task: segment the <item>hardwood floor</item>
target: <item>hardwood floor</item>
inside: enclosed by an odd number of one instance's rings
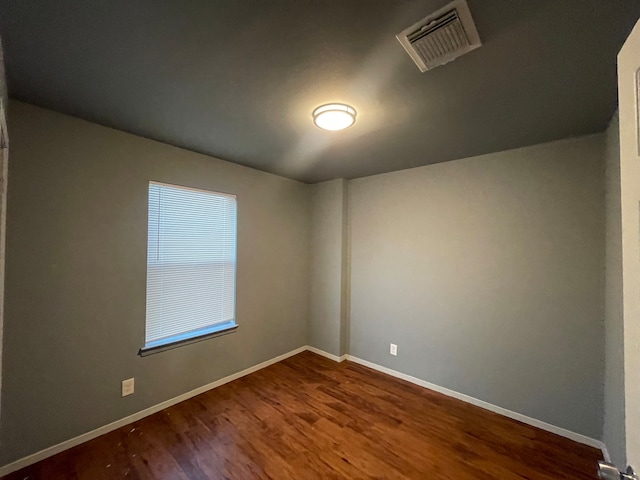
[[[490,479],[567,480],[596,479],[597,460],[602,456],[597,450],[349,362],[339,364],[309,352],[305,352],[194,398],[7,476],[5,480],[41,479],[52,480],[149,479],[171,480],[238,479],[378,479],[481,480]]]

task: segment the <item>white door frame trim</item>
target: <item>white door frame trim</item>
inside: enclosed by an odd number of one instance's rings
[[[635,26],[618,55],[618,79],[620,142],[621,210],[622,234],[623,292],[624,364],[626,461],[629,465],[640,466],[640,384],[637,379],[640,372],[640,297],[638,293],[640,288],[640,122],[638,117],[640,110],[640,63],[638,55],[640,51],[640,20]]]

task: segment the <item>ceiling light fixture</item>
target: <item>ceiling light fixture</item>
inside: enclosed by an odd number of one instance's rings
[[[345,104],[334,103],[320,106],[313,111],[313,120],[315,125],[320,128],[327,130],[334,131],[346,129],[355,123],[356,115],[355,109]]]

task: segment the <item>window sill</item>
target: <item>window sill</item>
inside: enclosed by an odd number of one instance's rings
[[[169,350],[179,347],[199,342],[205,340],[233,333],[238,329],[238,325],[233,322],[229,322],[213,327],[209,327],[199,332],[193,332],[187,337],[183,334],[149,343],[139,350],[138,355],[143,357]]]

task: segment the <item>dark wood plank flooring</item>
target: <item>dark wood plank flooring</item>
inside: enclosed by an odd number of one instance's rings
[[[152,479],[166,480],[253,479],[379,479],[522,480],[591,480],[597,478],[596,469],[601,453],[597,450],[349,362],[338,364],[309,352],[305,352],[189,400],[7,476],[4,480],[43,479],[49,480]]]

